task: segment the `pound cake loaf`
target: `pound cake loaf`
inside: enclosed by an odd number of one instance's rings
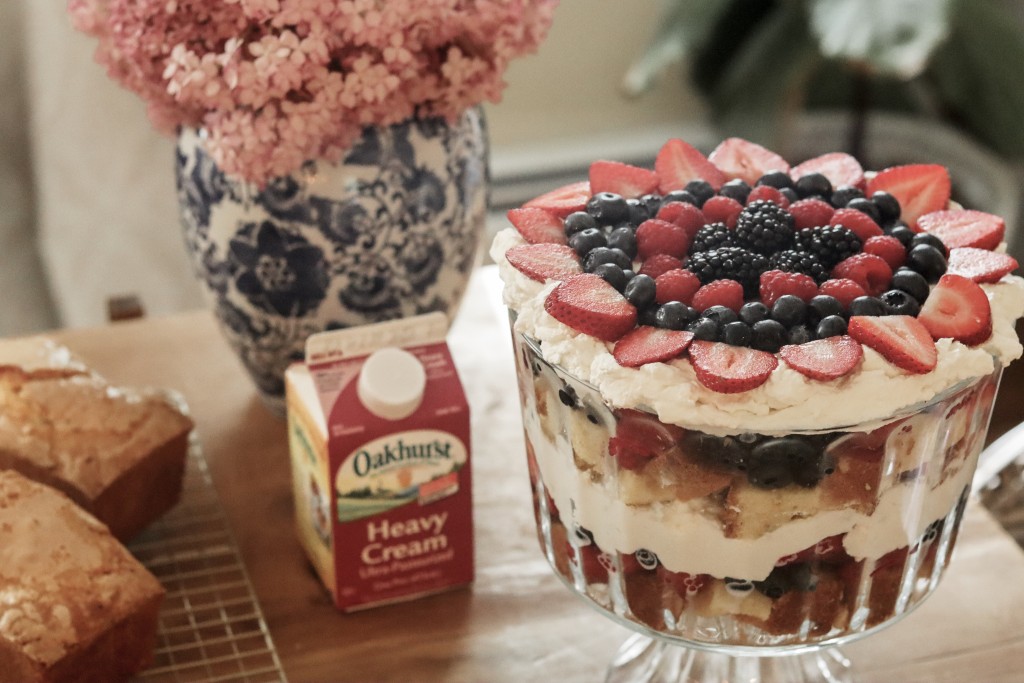
[[[593,162],[588,181],[557,189],[508,212],[512,226],[499,233],[492,246],[512,324],[538,533],[547,556],[573,588],[616,616],[669,636],[707,643],[740,645],[806,645],[861,634],[911,609],[934,589],[951,554],[1002,368],[1022,354],[1013,323],[1024,314],[1024,280],[1012,274],[1018,263],[1005,252],[1003,219],[951,202],[949,172],[935,164],[911,164],[868,173],[849,154],[827,154],[792,167],[770,149],[733,137],[706,156],[682,140],[671,140],[660,150],[653,170],[610,161]]]
[[[38,339],[33,352],[20,349],[17,358],[41,358],[47,361],[20,366],[1,360],[15,357],[8,346],[0,347],[0,469],[11,469],[59,489],[109,527],[118,539],[128,540],[172,507],[181,494],[191,420],[162,396],[138,395],[113,386],[77,363],[63,365],[51,360],[71,357],[60,347],[51,347],[52,342]]]
[[[159,606],[164,592],[157,580],[94,518],[56,490],[30,480],[13,471],[0,471],[0,668],[0,683],[61,683],[112,682],[126,680],[149,663],[155,646]]]

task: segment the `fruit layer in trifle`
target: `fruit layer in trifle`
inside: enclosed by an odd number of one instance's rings
[[[828,154],[791,168],[781,157],[751,142],[727,139],[708,157],[679,139],[666,143],[651,170],[608,161],[594,162],[587,182],[560,188],[508,213],[513,226],[498,235],[491,250],[501,272],[513,325],[539,531],[550,560],[583,593],[620,616],[669,634],[711,642],[795,644],[866,630],[911,607],[934,587],[947,559],[987,424],[1000,369],[1022,352],[1012,325],[1024,312],[1024,281],[1010,273],[1018,264],[1004,252],[1002,219],[950,203],[950,177],[942,166],[917,164],[866,174],[848,154]]]

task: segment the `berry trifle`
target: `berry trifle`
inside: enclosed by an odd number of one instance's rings
[[[1002,218],[952,202],[947,168],[919,163],[867,173],[849,154],[826,154],[792,167],[779,155],[748,141],[731,137],[707,156],[680,139],[664,144],[652,170],[612,161],[594,161],[587,181],[552,190],[507,213],[511,226],[498,233],[490,252],[499,266],[512,325],[538,534],[547,559],[575,590],[621,621],[672,639],[710,645],[799,647],[836,642],[869,631],[914,607],[935,588],[950,557],[1003,366],[1022,354],[1013,323],[1024,314],[1024,280],[1012,274],[1018,263],[1006,253]]]

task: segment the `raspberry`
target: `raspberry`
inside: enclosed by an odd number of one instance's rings
[[[683,264],[681,259],[665,254],[655,254],[644,260],[644,261],[638,273],[650,276],[655,279],[663,273],[673,269],[680,269]]]
[[[867,253],[859,253],[848,258],[836,265],[832,272],[832,278],[849,278],[858,284],[871,296],[877,296],[887,290],[892,279],[892,270],[884,259],[876,255]]]
[[[738,312],[744,301],[744,294],[742,285],[735,280],[721,279],[702,286],[693,296],[691,306],[701,312],[713,306],[718,305],[724,306]]]
[[[846,258],[861,251],[862,241],[854,232],[840,225],[826,225],[797,232],[795,237],[797,248],[815,256],[827,270]]]
[[[782,208],[787,208],[789,205],[789,200],[783,195],[779,189],[766,185],[759,185],[752,190],[749,195],[746,202],[748,206],[757,201],[767,201],[773,203]]]
[[[675,224],[682,228],[691,236],[696,233],[699,228],[705,224],[704,214],[694,205],[684,202],[670,201],[661,206],[655,218]]]
[[[658,219],[649,219],[640,224],[636,231],[637,250],[640,257],[645,259],[655,254],[666,254],[680,258],[684,256],[689,248],[692,237],[681,227],[673,223]]]
[[[712,250],[722,246],[731,246],[733,233],[728,228],[726,224],[721,222],[716,223],[709,223],[698,230],[693,239],[691,246],[691,252],[703,252]]]
[[[738,217],[735,232],[735,241],[738,245],[758,253],[769,255],[777,251],[790,248],[794,241],[793,218],[785,209],[769,201],[759,200],[747,204]]]
[[[770,308],[783,295],[794,295],[806,302],[819,293],[818,286],[810,276],[800,273],[791,273],[778,270],[770,270],[763,273],[760,278],[760,297],[762,302]]]
[[[907,251],[899,240],[895,237],[884,235],[878,235],[870,238],[864,242],[863,251],[883,258],[893,271],[902,266],[906,259]]]
[[[800,230],[827,225],[836,210],[827,202],[816,198],[806,198],[798,201],[789,206],[788,210],[793,217],[795,230]]]
[[[850,304],[854,299],[867,294],[864,288],[860,284],[850,279],[842,278],[828,280],[821,285],[819,289],[819,294],[831,296],[837,300],[845,309],[849,308]]]
[[[700,278],[701,282],[705,284],[721,279],[734,279],[742,284],[746,292],[752,295],[757,290],[759,274],[767,267],[767,257],[735,246],[725,246],[705,252],[691,254],[686,263],[686,267]]]
[[[801,251],[791,250],[784,250],[769,256],[769,268],[792,273],[802,273],[810,276],[817,282],[822,282],[827,279],[828,271],[815,255]]]
[[[656,300],[659,305],[672,301],[678,301],[690,305],[694,295],[701,286],[699,278],[688,270],[678,268],[664,272],[655,279],[656,291]]]
[[[711,223],[721,222],[730,228],[734,228],[738,217],[744,206],[734,199],[726,196],[716,195],[707,200],[702,207],[703,214],[706,222]]]
[[[841,225],[855,233],[863,242],[871,237],[884,234],[882,230],[874,220],[866,214],[856,209],[843,208],[836,211],[833,215],[830,221],[830,225]]]

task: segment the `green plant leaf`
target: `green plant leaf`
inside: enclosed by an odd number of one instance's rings
[[[785,120],[803,105],[805,84],[822,62],[815,43],[809,35],[802,7],[796,2],[782,2],[766,17],[730,61],[710,99],[714,121],[725,131],[777,147],[786,132]]]
[[[664,13],[657,32],[642,54],[629,68],[623,79],[623,88],[628,95],[638,95],[650,89],[666,67],[679,62],[701,43],[729,4],[729,0],[666,0]]]
[[[934,51],[950,34],[951,0],[808,0],[811,32],[817,40],[821,53],[828,58],[848,60],[862,65],[874,73],[893,76],[908,80],[919,75],[925,70]]]
[[[953,18],[953,34],[950,41],[936,55],[928,75],[953,116],[978,137],[1002,155],[1023,158],[1024,153],[1024,41],[1016,18],[1008,14],[998,3],[990,0],[973,0],[960,4]]]

